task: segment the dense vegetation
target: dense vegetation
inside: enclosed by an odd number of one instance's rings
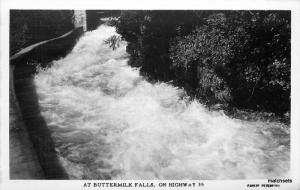
[[[69,10],[11,10],[10,13],[10,56],[17,52],[21,49],[27,46],[41,41],[50,39],[61,35],[73,29],[73,11]]]
[[[290,111],[290,69],[291,65],[290,32],[290,11],[284,11],[123,11],[120,17],[114,24],[119,34],[128,42],[127,51],[131,56],[130,65],[141,68],[141,72],[151,80],[171,81],[175,84],[186,89],[189,94],[208,105],[220,104],[243,108],[249,108],[253,110],[262,110],[282,114]]]

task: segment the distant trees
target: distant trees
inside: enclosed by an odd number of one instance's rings
[[[175,84],[183,87],[191,94],[208,104],[222,103],[247,108],[271,111],[278,113],[289,111],[290,105],[290,29],[290,11],[285,11],[130,11],[122,13],[120,18],[116,25],[117,30],[128,43],[127,51],[131,54],[130,65],[141,67],[141,71],[146,75],[155,80],[173,80]]]
[[[10,56],[23,48],[34,43],[60,36],[68,31],[73,29],[73,10],[11,10],[10,13]]]

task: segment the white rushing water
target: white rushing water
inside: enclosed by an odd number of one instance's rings
[[[288,175],[289,166],[289,130],[278,123],[258,121],[254,122],[237,120],[227,117],[221,112],[209,111],[201,104],[196,101],[189,101],[185,98],[183,91],[169,84],[163,83],[151,84],[141,77],[138,70],[127,65],[126,42],[114,51],[103,41],[116,33],[114,28],[102,25],[97,30],[85,33],[68,56],[54,62],[50,69],[41,70],[36,76],[35,81],[42,113],[52,134],[60,160],[72,179],[242,179],[247,178],[254,179]]]

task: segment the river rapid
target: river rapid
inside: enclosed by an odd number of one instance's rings
[[[257,121],[246,121],[230,118],[221,111],[210,111],[197,101],[188,99],[183,90],[166,83],[149,83],[139,74],[139,70],[127,65],[128,58],[125,41],[116,50],[112,50],[104,41],[112,35],[117,35],[113,27],[101,25],[98,29],[84,34],[79,40],[71,52],[64,58],[54,61],[51,67],[44,69],[40,69],[34,80],[37,90],[41,112],[51,132],[60,161],[71,179],[221,179],[255,179],[287,176],[289,171],[290,137],[289,128],[281,123]]]

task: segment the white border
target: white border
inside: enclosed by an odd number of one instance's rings
[[[0,93],[1,103],[0,112],[1,116],[0,125],[1,142],[0,157],[1,164],[0,169],[0,188],[7,190],[14,189],[70,189],[74,190],[79,189],[88,189],[83,187],[84,182],[96,182],[98,181],[72,180],[63,181],[31,180],[9,180],[9,117],[9,92],[9,37],[9,9],[103,9],[190,9],[194,10],[197,9],[201,10],[205,9],[216,10],[216,9],[229,10],[233,9],[242,10],[252,9],[261,10],[275,9],[282,10],[292,10],[292,68],[291,72],[292,76],[292,89],[291,96],[292,98],[291,111],[291,177],[293,180],[293,184],[281,184],[281,188],[265,188],[268,189],[300,189],[300,130],[300,93],[300,87],[299,83],[300,79],[300,56],[299,52],[300,42],[300,1],[296,0],[229,0],[225,1],[219,0],[202,1],[198,0],[186,0],[182,1],[168,0],[125,0],[72,0],[68,1],[56,0],[0,0],[1,16],[1,20],[0,24],[1,30],[0,69]],[[202,180],[199,182],[204,182],[205,186],[191,189],[220,189],[224,190],[257,189],[255,188],[246,188],[246,183],[266,183],[266,180],[226,180],[222,181],[212,180]],[[143,181],[146,182],[154,182],[157,184],[162,181]],[[99,187],[91,189],[101,189]]]

